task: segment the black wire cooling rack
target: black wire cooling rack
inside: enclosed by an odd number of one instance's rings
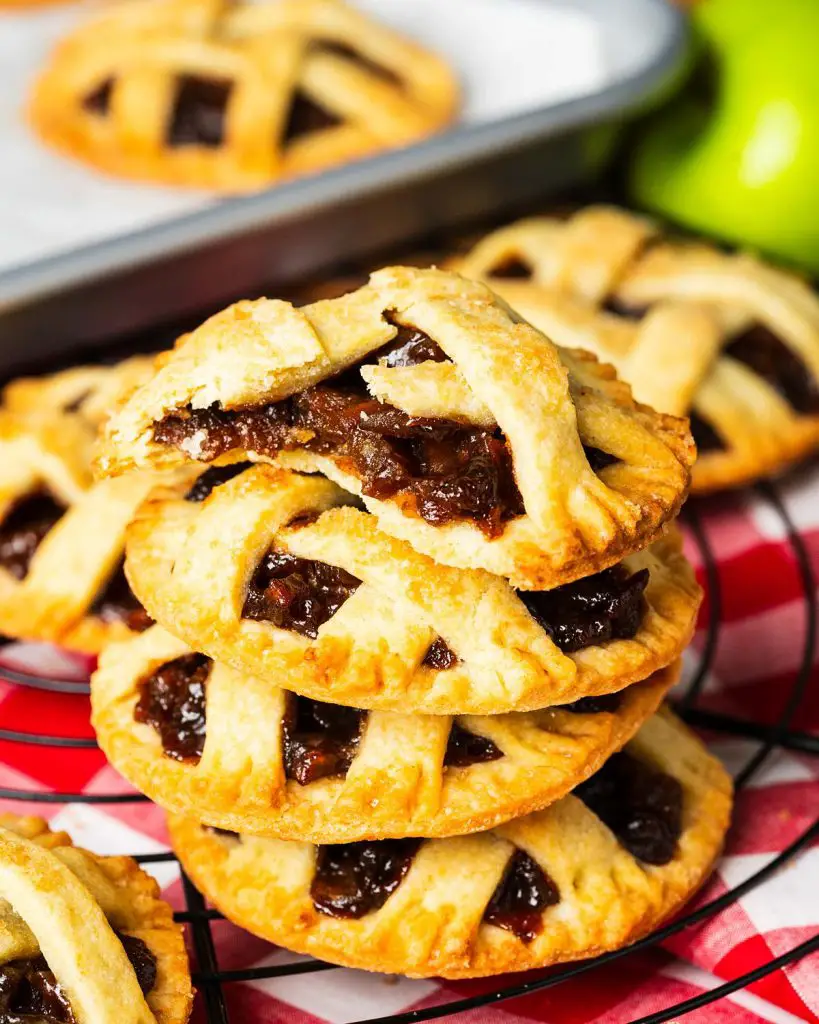
[[[816,582],[807,550],[775,486],[763,483],[755,488],[756,494],[780,520],[797,567],[803,599],[805,631],[800,663],[789,685],[783,688],[783,706],[777,720],[769,725],[715,713],[699,706],[700,695],[716,652],[722,618],[722,597],[718,563],[703,525],[701,506],[692,500],[683,516],[701,556],[709,600],[709,613],[699,666],[683,694],[676,699],[676,710],[690,725],[754,742],[754,751],[735,776],[736,789],[742,789],[778,747],[819,758],[819,737],[792,727],[810,681],[816,645],[817,615]],[[767,880],[819,837],[819,816],[797,839],[744,882],[629,947],[550,972],[546,977],[517,981],[500,978],[496,988],[434,1006],[369,1019],[355,1024],[411,1024],[450,1016],[540,992],[651,947],[689,927],[711,918],[752,890],[765,885]],[[226,986],[239,982],[321,972],[338,968],[316,960],[238,970],[221,970],[210,925],[222,916],[210,908],[186,876],[181,872],[185,908],[176,918],[188,926],[197,966],[194,981],[201,994],[208,1024],[240,1024],[237,1016],[231,1015],[225,995]],[[818,949],[818,934],[746,973],[697,996],[633,1020],[628,1024],[659,1024],[715,1002]],[[139,793],[79,793],[24,790],[0,787],[0,799],[47,804],[83,803],[106,804],[145,801]],[[0,666],[0,677],[14,684],[54,692],[83,695],[88,693],[88,682],[47,677]],[[95,740],[85,737],[64,737],[0,728],[0,740],[70,750],[94,748]],[[171,852],[135,856],[142,864],[176,860]]]

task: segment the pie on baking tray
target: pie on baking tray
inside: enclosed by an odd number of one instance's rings
[[[259,3],[218,0],[118,0],[73,31],[56,49],[36,84],[30,102],[30,121],[42,139],[62,152],[115,175],[163,183],[234,192],[256,190],[281,179],[318,170],[417,141],[445,127],[457,114],[459,99],[456,78],[443,60],[340,0],[267,0]]]

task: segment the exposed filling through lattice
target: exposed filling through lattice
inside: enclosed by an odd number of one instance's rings
[[[44,957],[40,956],[35,958],[11,961],[0,966],[0,1024],[75,1024],[76,1019],[66,992],[50,969]],[[141,939],[116,932],[135,974],[144,996],[155,987],[157,977],[156,957]]]
[[[676,779],[624,752],[615,755],[594,775],[574,792],[610,830],[629,853],[644,863],[662,865],[673,859],[682,830],[683,789]],[[380,909],[401,885],[423,840],[401,839],[318,846],[310,894],[317,912],[336,918],[361,918]],[[531,855],[521,848],[515,848],[484,912],[483,921],[514,933],[523,943],[530,943],[548,924],[547,910],[562,899],[557,885]],[[240,841],[236,833],[212,829],[214,833]]]
[[[193,74],[179,74],[175,80],[173,101],[165,135],[165,143],[172,148],[195,146],[214,149],[225,145],[227,112],[236,86],[234,81],[228,78],[209,77]],[[343,118],[320,104],[298,86],[294,91],[283,129],[282,144],[286,145],[298,139],[343,124]],[[306,57],[322,53],[339,56],[398,88],[403,88],[403,82],[395,72],[377,63],[350,45],[328,40],[311,43]],[[117,80],[113,76],[105,79],[83,98],[82,105],[86,112],[102,118],[110,116],[112,95]]]
[[[428,361],[443,362],[449,359],[433,340],[416,328],[396,324],[397,334],[393,341],[344,373],[275,404],[228,411],[214,405],[204,410],[182,409],[154,423],[154,441],[178,448],[194,459],[208,462],[237,449],[272,457],[282,450],[301,448],[332,456],[342,468],[359,478],[364,494],[381,500],[400,496],[426,521],[436,526],[456,520],[471,520],[490,537],[499,536],[506,522],[525,513],[515,478],[511,452],[502,431],[475,427],[448,419],[413,417],[393,406],[371,399],[359,371],[362,365],[383,361],[388,367],[411,366]],[[618,460],[597,448],[585,448],[591,466],[597,473]]]
[[[139,682],[134,717],[136,721],[152,726],[158,734],[165,754],[173,759],[195,764],[201,759],[206,736],[206,689],[213,662],[203,654],[189,654],[166,663]],[[367,711],[322,702],[288,692],[282,728],[282,753],[286,777],[304,786],[323,778],[345,777],[357,753],[368,719]],[[444,768],[462,768],[503,758],[503,752],[492,740],[472,732],[452,721],[443,762]],[[620,706],[620,694],[586,699],[554,708],[578,714],[614,713]]]
[[[17,580],[23,580],[28,574],[32,558],[47,534],[67,510],[54,497],[45,491],[39,491],[19,498],[14,503],[0,525],[0,565]]]

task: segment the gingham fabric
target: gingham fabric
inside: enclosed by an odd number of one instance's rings
[[[792,708],[797,749],[776,749],[739,789],[735,821],[724,858],[697,904],[708,903],[751,877],[814,825],[819,815],[819,758],[807,752],[819,729],[819,656],[809,648],[812,605],[804,591],[811,569],[819,576],[819,469],[810,469],[776,487],[690,505],[695,522],[688,530],[689,550],[707,587],[710,552],[711,587],[695,644],[687,659],[687,680],[694,678],[709,646],[709,624],[719,620],[712,661],[693,709],[707,740],[735,773],[741,773],[760,746],[746,735],[725,730],[722,715],[761,727],[777,721],[792,696],[802,662],[809,658],[804,700]],[[517,999],[464,1012],[458,1021],[580,1024],[642,1020],[678,1004],[685,1004],[819,936],[819,848],[814,837],[782,869],[700,924],[672,936],[659,948],[643,949],[554,986]],[[465,983],[402,980],[339,969],[305,973],[293,973],[273,979],[230,981],[222,986],[230,1024],[344,1022],[381,1017],[461,999],[534,979],[532,975]],[[156,853],[166,850],[162,812],[147,802],[46,804],[5,800],[3,806],[18,813],[41,813],[83,845],[102,853]],[[686,1022],[819,1022],[819,953],[815,952],[769,974],[749,987],[692,1011]],[[0,787],[78,793],[93,797],[131,792],[95,749],[75,750],[0,741]],[[81,696],[46,693],[3,682],[0,686],[0,729],[90,737],[87,700]],[[271,946],[220,920],[212,924],[217,964],[222,971],[298,963],[303,959]],[[6,650],[4,660],[20,656],[47,672],[83,671],[82,663],[47,648]],[[176,906],[184,908],[183,890],[175,862],[147,864]],[[789,535],[788,516],[796,528],[807,563],[799,565],[800,548]],[[199,994],[195,1021],[206,1022],[205,999]]]

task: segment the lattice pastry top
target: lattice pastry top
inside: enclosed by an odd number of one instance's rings
[[[152,374],[153,358],[146,356],[136,356],[114,365],[99,365],[77,366],[48,376],[16,378],[2,390],[2,406],[12,412],[32,415],[63,413],[80,417],[94,431],[105,421],[112,410],[126,395]]]
[[[156,475],[146,471],[93,484],[90,471],[90,454],[93,436],[83,418],[75,415],[27,416],[0,410],[0,633],[13,638],[50,641],[93,653],[112,638],[122,638],[151,624],[148,617],[130,590],[122,570],[126,527],[139,504],[156,482]]]
[[[118,473],[135,466],[173,466],[186,459],[232,461],[252,458],[323,473],[362,498],[381,526],[443,564],[490,570],[529,590],[552,587],[603,569],[660,535],[687,493],[693,446],[684,422],[639,406],[609,368],[585,353],[557,349],[545,336],[517,318],[485,286],[442,271],[392,268],[374,273],[368,285],[349,295],[296,309],[283,301],[240,302],[209,320],[161,360],[154,378],[136,391],[108,423],[99,464],[105,473]]]
[[[0,1015],[4,1020],[93,1024],[183,1024],[190,1018],[192,991],[182,929],[174,923],[170,907],[160,899],[158,885],[129,857],[103,857],[73,846],[65,833],[52,833],[43,819],[0,814]]]
[[[701,595],[675,532],[603,573],[550,592],[515,592],[506,580],[485,572],[442,566],[380,530],[375,516],[341,504],[351,497],[323,477],[301,475],[263,465],[234,465],[209,469],[194,483],[159,486],[138,512],[128,531],[126,570],[134,590],[152,617],[198,652],[318,700],[376,709],[437,714],[492,714],[568,703],[584,696],[618,691],[676,660],[691,636]]]
[[[707,877],[723,843],[731,808],[731,783],[723,768],[669,712],[663,712],[647,722],[627,747],[573,793],[546,809],[482,834],[425,841],[409,839],[318,847],[275,839],[217,834],[191,820],[171,818],[172,843],[184,866],[202,892],[231,920],[276,944],[343,965],[414,976],[467,977],[523,970],[590,956],[632,943],[679,909]]]
[[[369,712],[311,700],[211,661],[157,626],[132,640],[108,647],[92,680],[93,723],[101,745],[112,764],[139,789],[171,812],[189,815],[216,827],[255,834],[328,843],[411,836],[442,836],[483,830],[554,802],[594,772],[611,753],[620,748],[655,710],[678,675],[678,664],[618,693],[544,711],[490,716],[429,716],[381,711]]]
[[[128,177],[232,192],[258,189],[284,177],[315,171],[426,137],[452,121],[460,104],[455,76],[441,59],[340,0],[270,0],[230,3],[225,0],[119,0],[78,28],[57,48],[36,85],[29,108],[33,125],[46,142],[103,170]]]
[[[613,208],[590,207],[563,221],[543,217],[521,221],[488,235],[465,257],[452,262],[462,273],[485,279],[521,314],[561,345],[580,345],[615,365],[622,378],[631,384],[636,398],[670,414],[690,416],[700,455],[693,473],[694,490],[707,491],[742,484],[779,470],[819,447],[819,298],[804,280],[746,254],[729,254],[708,245],[660,239],[650,222]]]

